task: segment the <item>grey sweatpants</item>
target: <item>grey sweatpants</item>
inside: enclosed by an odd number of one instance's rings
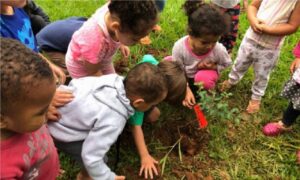
[[[261,100],[261,97],[264,96],[265,92],[271,72],[276,65],[280,51],[280,48],[276,49],[270,49],[263,47],[259,45],[255,42],[249,39],[244,38],[239,48],[236,60],[229,75],[229,83],[234,85],[238,83],[242,78],[251,65],[253,65],[254,72],[255,78],[252,84],[252,94],[251,99],[256,100]]]

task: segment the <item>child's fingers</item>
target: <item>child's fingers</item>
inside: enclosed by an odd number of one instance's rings
[[[156,167],[154,166],[152,166],[152,170],[154,171],[155,175],[158,175],[158,172]]]
[[[143,165],[140,169],[139,176],[141,176],[143,172],[145,167]]]

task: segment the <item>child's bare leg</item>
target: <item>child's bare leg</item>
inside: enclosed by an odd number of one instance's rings
[[[80,169],[82,170],[77,174],[77,176],[76,180],[92,180],[92,179],[89,175],[86,169],[84,168]]]

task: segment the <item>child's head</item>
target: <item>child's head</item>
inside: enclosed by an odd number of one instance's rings
[[[184,9],[188,18],[188,23],[187,32],[190,38],[190,44],[194,52],[199,55],[204,54],[214,47],[215,43],[219,40],[220,36],[228,32],[229,24],[229,20],[228,16],[221,12],[218,8],[211,4],[208,4],[201,0],[196,1],[194,0],[187,0],[183,6]]]
[[[15,40],[5,38],[1,38],[1,59],[0,59],[1,75],[1,130],[4,130],[19,133],[31,132],[40,128],[45,122],[45,115],[56,89],[55,82],[52,71],[49,66],[48,63],[41,59],[38,54],[36,54],[19,42]]]
[[[115,0],[111,0],[111,1],[108,7],[112,18],[112,23],[111,27],[113,28],[116,38],[123,44],[128,46],[133,45],[139,41],[143,37],[150,33],[153,27],[157,23],[158,17],[158,13],[157,8],[154,1],[150,0],[144,1],[146,0],[133,0],[129,1]]]
[[[185,71],[181,68],[180,64],[174,61],[161,61],[158,65],[159,70],[166,76],[168,88],[168,93],[166,98],[165,101],[173,105],[177,105],[181,103],[184,99],[186,94],[187,84],[187,79],[185,73]]]
[[[152,107],[156,105],[165,99],[167,95],[168,91],[167,82],[165,76],[158,68],[158,67],[149,63],[142,63],[137,65],[132,69],[128,73],[124,81],[126,94],[129,99],[130,99],[132,106],[136,109],[140,111],[146,111]]]

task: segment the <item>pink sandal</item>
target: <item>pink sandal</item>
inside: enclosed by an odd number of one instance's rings
[[[283,127],[285,126],[280,122],[271,122],[273,123],[269,123],[263,127],[263,131],[262,129],[263,133],[267,136],[276,136],[280,134],[285,131],[289,130],[290,128]]]

